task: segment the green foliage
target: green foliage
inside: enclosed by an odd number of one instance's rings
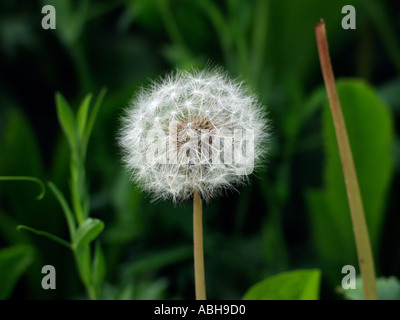
[[[90,104],[92,97],[92,95],[87,95],[83,101],[82,101],[81,105],[78,110],[77,117],[77,125],[79,133],[81,140],[84,137],[87,125],[87,121],[89,110]]]
[[[84,165],[87,146],[101,102],[105,93],[104,88],[100,93],[93,109],[90,110],[91,94],[87,95],[81,104],[76,119],[66,100],[59,94],[56,95],[57,112],[60,123],[69,142],[71,155],[70,167],[71,171],[71,189],[74,211],[71,210],[62,194],[54,184],[49,183],[50,188],[56,196],[64,212],[68,226],[71,238],[71,247],[73,251],[80,276],[84,284],[91,299],[96,299],[98,298],[105,272],[105,259],[98,242],[95,253],[92,261],[90,244],[97,239],[99,235],[104,229],[104,224],[101,220],[88,217],[89,205],[89,198],[85,180],[85,172]]]
[[[359,80],[343,80],[336,83],[341,102],[358,178],[373,250],[376,253],[378,249],[384,215],[386,196],[391,180],[393,165],[391,150],[393,139],[392,119],[389,110],[379,99],[373,89],[364,82]],[[323,116],[324,143],[326,156],[324,174],[325,189],[309,192],[309,204],[313,226],[313,232],[316,246],[321,257],[329,268],[328,272],[331,280],[337,280],[340,275],[336,272],[342,266],[348,264],[356,265],[357,258],[344,178],[333,124],[328,105],[325,104]]]
[[[34,255],[34,251],[32,247],[21,245],[14,245],[14,246],[6,248],[0,250],[0,299],[7,299],[10,295],[14,286],[18,280],[32,262]]]
[[[49,182],[49,187],[62,207],[68,227],[70,235],[70,243],[55,235],[49,232],[22,225],[18,226],[18,230],[25,230],[50,239],[72,250],[74,254],[79,273],[83,282],[87,289],[90,298],[95,299],[98,297],[105,274],[105,259],[99,243],[96,246],[95,254],[92,261],[90,244],[97,239],[99,235],[104,229],[104,224],[101,220],[88,217],[85,209],[89,202],[88,195],[85,184],[85,177],[84,164],[87,145],[95,120],[100,104],[106,91],[102,90],[93,110],[89,111],[91,95],[86,96],[79,109],[76,119],[67,101],[58,93],[56,97],[57,112],[60,124],[68,141],[71,153],[70,160],[71,176],[71,190],[75,212],[71,210],[65,198],[59,189],[51,182]],[[0,180],[24,180],[33,181],[39,184],[42,189],[39,199],[43,197],[44,191],[44,184],[38,179],[30,177],[0,177]],[[89,121],[87,121],[89,112]]]
[[[59,121],[66,137],[68,141],[70,148],[76,152],[77,144],[77,129],[73,113],[68,103],[63,96],[59,93],[57,93],[56,98],[57,112]]]
[[[81,105],[78,114],[78,123],[81,134],[82,143],[83,145],[82,147],[84,151],[84,157],[85,157],[88,144],[95,123],[99,110],[100,106],[102,103],[107,90],[106,88],[102,88],[99,93],[93,107],[87,120],[80,115],[89,112],[85,109],[89,107],[85,104],[89,104],[91,95],[88,95]],[[89,102],[86,101],[89,100]]]
[[[91,273],[92,273],[93,284],[95,292],[100,292],[102,284],[103,284],[106,274],[106,261],[103,250],[99,241],[96,241],[94,254]]]
[[[320,270],[298,270],[294,271],[283,273],[266,279],[256,284],[248,290],[243,299],[246,300],[318,300],[319,298],[320,282],[321,274]]]
[[[87,245],[96,239],[100,233],[101,233],[104,228],[104,223],[101,221],[97,219],[87,218],[78,228],[73,242],[73,246],[76,248]]]

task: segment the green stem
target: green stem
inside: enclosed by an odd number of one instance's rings
[[[76,156],[71,158],[71,190],[73,206],[77,221],[79,226],[83,223],[86,217],[86,214],[84,206],[84,202],[87,201],[87,195],[85,183],[85,172],[84,168],[83,159],[78,159],[78,156]]]
[[[203,229],[202,206],[202,201],[198,191],[196,190],[194,193],[193,222],[193,234],[194,256],[195,285],[196,296],[196,300],[206,300],[205,276],[204,265],[203,235]]]
[[[97,300],[98,297],[98,293],[94,284],[93,283],[91,266],[92,266],[91,252],[89,244],[87,244],[81,247],[72,247],[74,255],[77,268],[82,282],[86,289],[89,299],[93,300]]]
[[[316,36],[322,72],[326,88],[333,120],[339,149],[345,181],[349,203],[353,227],[361,272],[363,283],[364,294],[366,300],[378,300],[376,285],[374,262],[370,242],[357,176],[351,150],[340,102],[336,88],[334,76],[329,53],[325,24],[323,20],[315,26]]]

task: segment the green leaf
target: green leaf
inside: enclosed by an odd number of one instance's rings
[[[90,287],[92,285],[91,282],[91,278],[90,251],[88,246],[80,246],[75,248],[74,252],[78,268],[79,274],[83,283],[84,283],[86,287]]]
[[[80,106],[77,115],[77,126],[81,137],[83,137],[85,133],[87,123],[87,119],[91,100],[93,95],[89,94],[88,94],[83,101]]]
[[[378,294],[379,300],[400,300],[400,281],[396,277],[392,276],[388,278],[377,278],[376,283]],[[342,292],[347,299],[354,300],[364,300],[364,295],[362,281],[361,277],[357,277],[356,282],[356,289],[349,289],[345,290],[340,287],[340,292]]]
[[[299,270],[282,273],[266,279],[256,284],[249,289],[243,298],[245,300],[318,300],[321,274],[320,270],[315,269],[313,270]]]
[[[106,88],[102,88],[97,98],[93,108],[90,114],[86,129],[84,143],[84,149],[85,151],[88,144],[91,133],[93,129],[96,118],[101,104],[107,91],[107,89]]]
[[[73,246],[74,252],[76,259],[80,276],[83,282],[88,289],[91,299],[97,299],[99,290],[105,275],[106,269],[105,257],[98,242],[96,246],[93,262],[91,262],[90,248],[89,244],[101,233],[104,228],[104,223],[97,219],[88,218],[78,228]]]
[[[7,299],[10,295],[14,287],[18,280],[21,276],[27,269],[33,260],[34,252],[32,248],[28,246],[22,245],[17,245],[0,250],[0,299]]]
[[[75,231],[76,233],[75,226],[75,221],[73,213],[70,208],[62,193],[60,191],[52,182],[49,182],[48,185],[51,190],[56,197],[63,210],[68,226],[70,234],[71,242],[75,237]]]
[[[77,131],[76,126],[74,115],[71,108],[68,103],[61,94],[62,93],[57,93],[56,96],[57,113],[59,121],[66,137],[70,145],[71,150],[76,150],[76,135]]]
[[[0,176],[0,181],[31,181],[37,183],[41,189],[41,191],[39,195],[37,196],[37,200],[41,200],[44,197],[45,193],[45,187],[43,183],[40,179],[34,177],[22,176]]]
[[[66,247],[70,249],[71,247],[71,246],[68,242],[53,234],[45,231],[36,230],[36,229],[26,226],[22,225],[18,225],[20,226],[17,226],[17,230],[26,230],[38,235],[46,237]]]
[[[385,207],[385,201],[393,168],[393,161],[391,151],[393,139],[393,132],[392,117],[387,107],[379,100],[375,91],[363,81],[357,80],[341,80],[336,84],[341,102],[357,174],[373,251],[376,257],[380,239]],[[326,158],[324,172],[324,180],[325,186],[323,190],[316,190],[308,192],[308,202],[310,210],[314,240],[319,254],[326,266],[326,272],[330,280],[337,283],[341,275],[338,271],[343,265],[350,264],[357,265],[357,259],[349,207],[341,162],[332,119],[328,104],[325,104],[322,124]]]
[[[98,235],[103,231],[104,227],[104,223],[100,220],[91,218],[88,218],[78,227],[74,241],[74,247],[77,248],[83,245],[88,244],[98,237]]]
[[[102,249],[99,241],[96,242],[96,243],[93,261],[92,268],[92,277],[96,292],[98,293],[105,277],[106,273],[106,262],[103,251]]]

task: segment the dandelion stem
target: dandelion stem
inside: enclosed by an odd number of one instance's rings
[[[193,233],[194,255],[194,264],[195,280],[196,300],[206,300],[205,278],[204,263],[203,240],[203,229],[202,206],[202,200],[198,191],[196,190],[194,191],[194,195],[193,220]]]
[[[351,214],[359,262],[363,283],[364,294],[366,300],[378,300],[375,278],[375,273],[373,257],[364,212],[358,181],[344,119],[337,91],[329,53],[325,24],[323,20],[315,26],[316,36],[321,66],[335,129],[343,170]]]

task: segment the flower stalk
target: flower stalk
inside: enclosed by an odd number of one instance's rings
[[[350,210],[359,262],[363,283],[364,295],[366,300],[378,300],[376,285],[375,271],[373,258],[367,226],[354,162],[340,102],[335,83],[335,80],[331,63],[326,33],[325,23],[322,19],[315,27],[316,37],[321,67],[333,120],[342,164]]]
[[[203,237],[202,200],[198,191],[194,191],[193,208],[193,235],[194,257],[195,286],[196,300],[206,300],[205,276],[204,263]]]

